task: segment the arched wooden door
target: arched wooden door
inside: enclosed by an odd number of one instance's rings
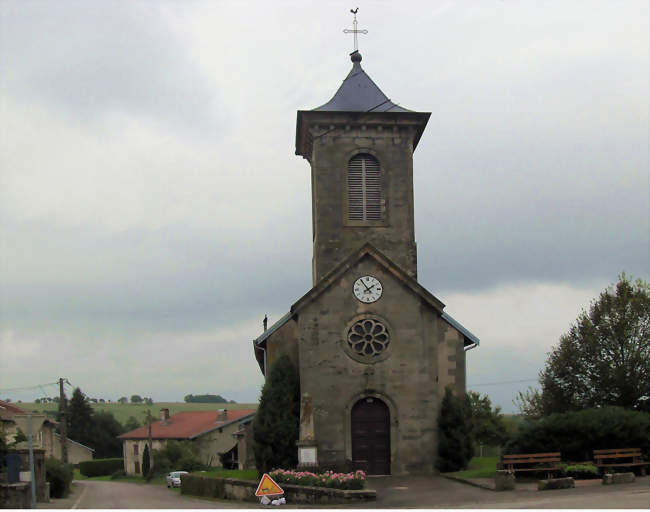
[[[371,475],[390,475],[390,413],[386,404],[377,398],[367,397],[356,402],[351,411],[351,428],[352,460],[355,469],[360,469]]]

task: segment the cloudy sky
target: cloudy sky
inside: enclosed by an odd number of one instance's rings
[[[19,391],[65,377],[90,395],[113,400],[136,393],[161,401],[181,400],[186,393],[218,393],[238,401],[256,401],[262,379],[250,346],[266,313],[273,323],[311,286],[310,164],[294,154],[296,110],[317,107],[330,99],[351,67],[350,7],[360,6],[359,25],[370,33],[359,37],[364,69],[394,103],[433,114],[415,155],[415,215],[420,282],[447,305],[447,311],[481,338],[481,347],[468,353],[468,385],[511,412],[516,392],[534,384],[546,354],[583,308],[622,272],[649,279],[648,52],[648,3],[644,1],[477,1],[375,2],[93,1],[0,1],[0,398],[28,399],[43,395],[40,389]]]

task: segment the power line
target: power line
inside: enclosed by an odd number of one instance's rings
[[[45,386],[54,386],[58,385],[58,382],[52,382],[54,383],[50,383],[38,384],[34,386],[30,386],[17,388],[4,388],[0,389],[0,392],[4,393],[5,392],[28,391],[41,389],[39,390],[43,391],[42,387]]]
[[[520,383],[538,381],[537,377],[534,379],[527,379],[508,381],[494,382],[488,383],[484,383],[468,385],[468,387],[477,386],[485,386],[496,385],[509,384]]]

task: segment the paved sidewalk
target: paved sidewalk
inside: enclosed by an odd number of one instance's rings
[[[518,484],[517,489],[513,491],[498,492],[447,479],[439,476],[413,476],[411,477],[382,477],[369,479],[369,487],[377,490],[378,500],[373,508],[597,508],[647,508],[650,501],[650,477],[637,477],[636,483],[607,486],[603,486],[599,480],[580,482],[572,489],[537,491],[537,485],[533,483]]]

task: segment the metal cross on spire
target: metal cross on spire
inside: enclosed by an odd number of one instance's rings
[[[359,9],[358,7],[355,9],[351,9],[350,11],[354,16],[353,25],[353,29],[344,29],[343,32],[346,33],[354,33],[354,52],[358,52],[358,41],[357,34],[361,33],[362,34],[367,34],[369,30],[362,29],[364,30],[357,30],[357,22],[356,15]]]

